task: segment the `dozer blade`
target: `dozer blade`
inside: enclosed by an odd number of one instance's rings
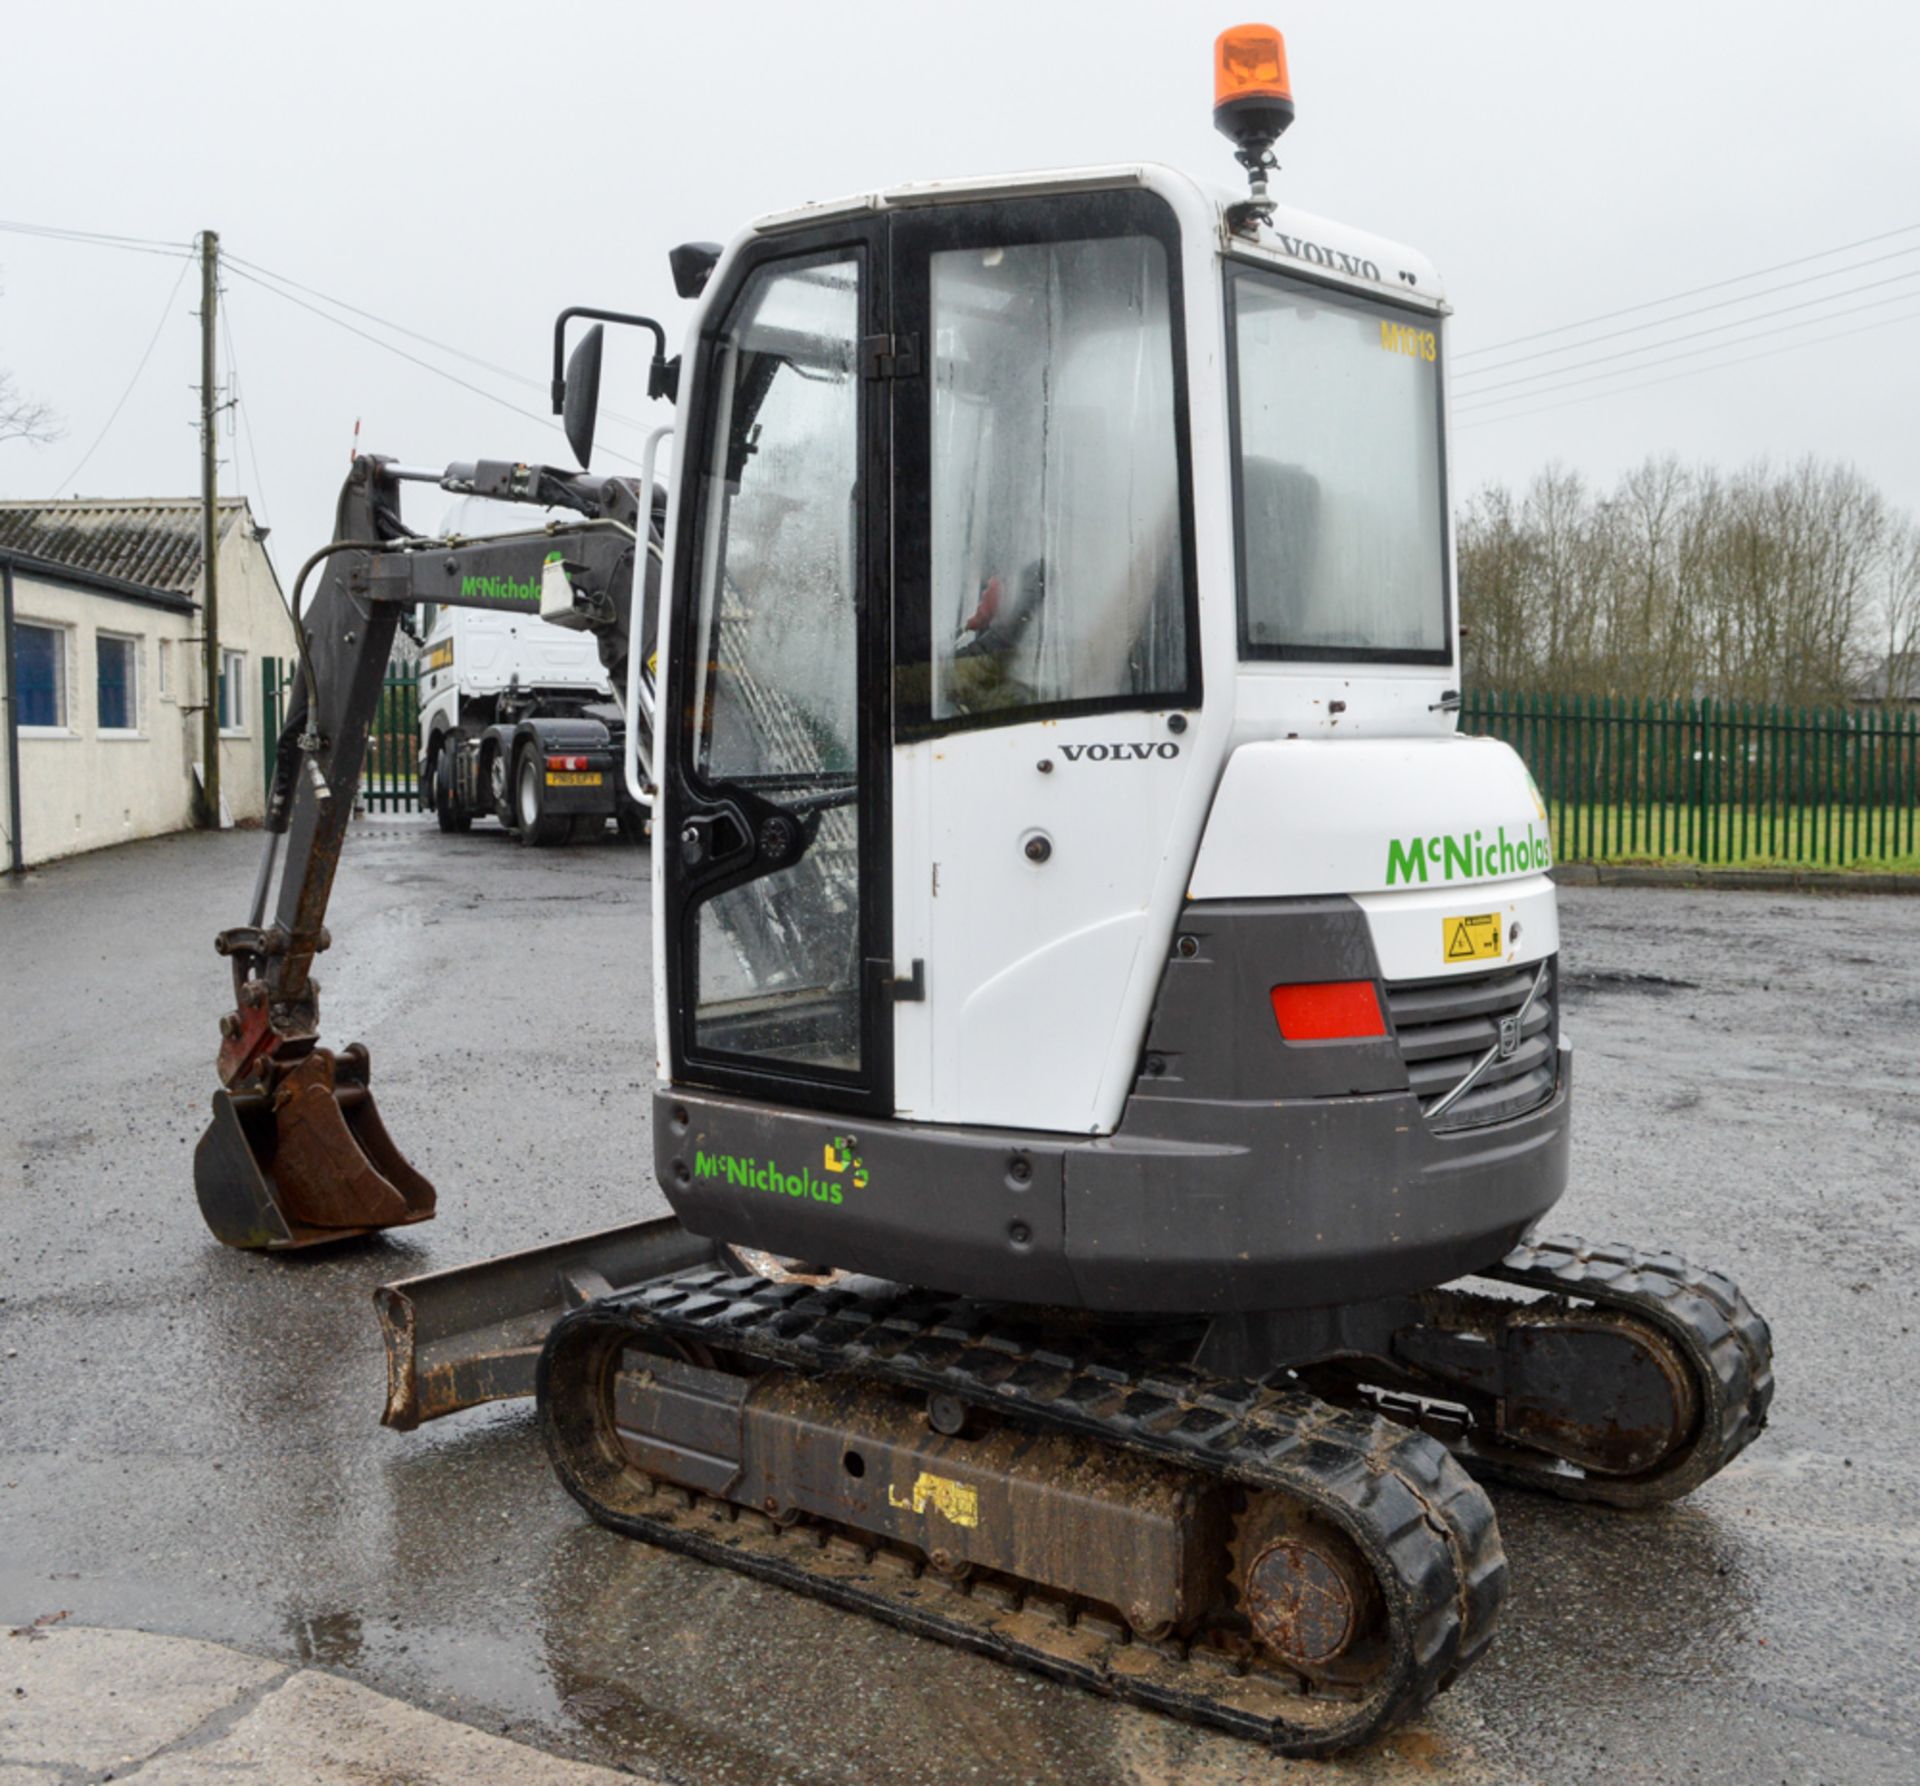
[[[471,1406],[533,1394],[536,1364],[550,1330],[562,1316],[598,1297],[685,1269],[714,1264],[720,1256],[716,1243],[692,1234],[671,1216],[581,1236],[554,1244],[381,1286],[373,1292],[387,1350],[388,1392],[382,1423],[403,1431]]]
[[[366,1049],[356,1043],[337,1056],[321,1047],[273,1073],[266,1091],[214,1092],[212,1121],[195,1150],[195,1182],[202,1213],[215,1236],[228,1246],[284,1251],[429,1219],[435,1211],[435,1189],[400,1153],[382,1124],[369,1085],[370,1064]]]

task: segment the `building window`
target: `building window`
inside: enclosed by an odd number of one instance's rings
[[[61,731],[67,724],[66,628],[20,621],[15,626],[15,671],[13,695],[20,727]]]
[[[135,733],[139,724],[138,690],[140,642],[137,638],[100,633],[96,637],[96,724],[102,733]]]
[[[236,734],[243,733],[246,727],[245,702],[245,653],[223,650],[221,654],[221,670],[218,689],[219,727],[224,732]]]

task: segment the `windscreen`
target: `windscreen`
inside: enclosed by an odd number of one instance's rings
[[[1234,267],[1228,279],[1234,349],[1243,654],[1250,656],[1352,657],[1445,662],[1448,647],[1438,319],[1245,267]]]

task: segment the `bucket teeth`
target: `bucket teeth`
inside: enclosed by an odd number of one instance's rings
[[[368,1084],[369,1064],[365,1049],[355,1044],[338,1055],[318,1047],[292,1063],[273,1066],[265,1089],[214,1094],[214,1118],[195,1152],[195,1175],[202,1211],[216,1237],[235,1247],[277,1249],[298,1247],[430,1218],[434,1211],[434,1188],[400,1154],[382,1124]]]

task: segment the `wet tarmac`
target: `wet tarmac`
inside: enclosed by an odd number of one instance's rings
[[[286,1261],[223,1252],[202,1229],[189,1175],[229,984],[210,935],[243,915],[258,838],[173,838],[96,854],[0,887],[0,1624],[49,1615],[213,1639],[337,1670],[381,1690],[566,1754],[727,1786],[780,1782],[1403,1780],[1912,1783],[1920,1767],[1920,900],[1573,889],[1563,899],[1568,1025],[1581,1054],[1574,1182],[1556,1227],[1675,1249],[1732,1271],[1775,1326],[1779,1387],[1771,1428],[1728,1472],[1679,1507],[1643,1516],[1590,1511],[1495,1489],[1514,1585],[1494,1650],[1417,1725],[1359,1758],[1290,1768],[1250,1748],[1039,1681],[595,1530],[551,1480],[524,1407],[477,1411],[403,1437],[377,1427],[384,1372],[369,1291],[378,1282],[660,1211],[646,1130],[653,1055],[644,859],[619,845],[536,854],[489,830],[454,839],[409,822],[359,827],[341,869],[322,974],[328,1039],[368,1041],[387,1125],[440,1189],[442,1216],[410,1234]]]

